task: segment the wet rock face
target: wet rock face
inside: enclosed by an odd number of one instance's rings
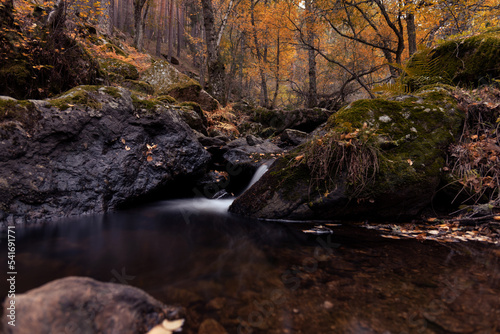
[[[388,218],[395,219],[414,216],[431,203],[432,199],[440,184],[447,146],[459,135],[463,120],[463,114],[456,109],[456,101],[445,89],[436,87],[412,96],[405,96],[388,100],[378,99],[357,101],[330,117],[322,135],[311,140],[277,161],[257,183],[235,201],[229,210],[235,213],[261,218],[316,219],[361,218]]]
[[[108,87],[80,86],[56,99],[41,101],[20,101],[5,99],[0,101],[0,109],[6,110],[0,122],[0,222],[24,222],[63,216],[106,212],[134,200],[143,198],[161,190],[164,195],[176,192],[168,185],[180,178],[195,179],[204,172],[210,158],[189,128],[176,111],[159,102],[151,105],[142,104],[132,99],[129,90]]]
[[[4,314],[2,318],[3,332],[9,334],[37,333],[41,334],[64,333],[83,333],[87,334],[108,333],[134,334],[147,332],[165,320],[171,320],[181,318],[181,309],[165,305],[139,289],[130,286],[112,283],[105,283],[84,277],[68,277],[56,280],[22,294],[16,295],[16,311],[15,326],[8,325],[9,320],[8,315],[9,299],[4,302],[3,309]]]

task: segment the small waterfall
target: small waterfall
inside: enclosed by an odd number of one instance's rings
[[[265,164],[263,164],[257,169],[251,180],[249,184],[245,190],[246,191],[262,177],[268,170],[269,169],[267,165]]]
[[[218,198],[210,199],[197,197],[199,198],[182,199],[170,200],[159,203],[158,206],[164,210],[170,211],[171,210],[178,210],[185,213],[187,212],[196,213],[210,212],[215,213],[226,213],[234,200],[234,198],[228,198],[223,194]],[[265,163],[257,169],[250,182],[246,188],[245,191],[249,189],[254,184],[268,171],[268,167]],[[226,196],[228,194],[224,192]]]

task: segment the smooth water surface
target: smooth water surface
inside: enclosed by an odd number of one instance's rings
[[[475,244],[442,244],[412,240],[394,240],[381,238],[377,232],[350,225],[334,226],[332,235],[316,236],[301,233],[308,224],[283,224],[250,220],[226,214],[231,200],[209,200],[194,199],[159,202],[142,208],[100,216],[81,217],[30,228],[16,227],[17,292],[23,292],[55,279],[71,275],[88,276],[103,281],[112,281],[139,287],[165,303],[184,307],[186,311],[185,333],[197,333],[201,323],[207,319],[215,319],[230,333],[494,333],[500,331],[500,283],[498,247]],[[1,236],[0,262],[6,263],[5,235]]]

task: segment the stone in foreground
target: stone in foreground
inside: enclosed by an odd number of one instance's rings
[[[178,308],[167,306],[152,297],[141,290],[131,286],[112,283],[103,283],[90,278],[82,277],[69,277],[53,281],[23,294],[16,295],[16,317],[15,326],[8,325],[8,312],[9,298],[3,304],[4,315],[2,318],[3,332],[7,334],[29,334],[36,333],[40,334],[69,333],[101,334],[112,333],[129,334],[146,333],[159,325],[165,328],[165,333],[169,333],[174,327],[178,329],[182,322],[179,318],[181,312]]]

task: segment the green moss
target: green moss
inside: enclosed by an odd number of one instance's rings
[[[95,99],[91,93],[97,93],[99,86],[79,86],[72,89],[58,97],[48,100],[50,105],[57,108],[61,110],[65,110],[75,105],[87,107],[90,107],[94,109],[102,109],[102,104]],[[114,92],[118,94],[120,92]]]
[[[178,82],[170,86],[168,89],[169,92],[176,91],[180,92],[181,91],[188,89],[192,89],[193,91],[197,93],[201,92],[202,88],[200,84],[192,79],[188,79],[190,80]]]
[[[106,87],[103,87],[104,92],[109,95],[113,97],[114,98],[118,99],[122,97],[120,90],[118,88],[109,86],[104,86]]]
[[[330,117],[327,128],[331,131],[347,134],[358,130],[358,137],[365,131],[373,134],[376,139],[369,145],[378,145],[381,150],[378,159],[379,170],[375,183],[364,190],[365,195],[387,193],[409,185],[428,184],[427,180],[438,178],[444,162],[445,147],[454,141],[454,134],[458,134],[463,122],[463,116],[457,109],[457,103],[445,88],[433,86],[427,88],[414,96],[398,101],[391,101],[379,99],[357,101]],[[357,187],[349,184],[351,190]]]
[[[156,111],[157,106],[161,104],[161,102],[154,98],[147,98],[136,94],[132,94],[131,96],[134,107],[139,110],[145,111],[149,113],[152,113]]]
[[[159,101],[171,104],[173,104],[177,103],[176,99],[169,95],[161,95],[156,98],[159,100]]]
[[[491,83],[496,79],[500,78],[500,30],[496,29],[492,29],[484,33],[472,37],[455,39],[446,41],[434,49],[430,49],[422,51],[414,55],[410,60],[407,67],[414,72],[431,72],[426,75],[422,75],[412,78],[409,84],[413,90],[417,89],[423,85],[440,82],[443,83],[452,83],[467,87]],[[430,67],[431,71],[427,71]]]
[[[120,78],[135,80],[139,79],[139,73],[136,67],[130,64],[115,58],[110,58],[108,59],[100,60],[100,65],[102,69],[108,72],[116,75]],[[117,77],[114,77],[116,81]]]
[[[36,123],[40,117],[39,113],[32,102],[24,100],[19,101],[17,100],[0,98],[0,122],[16,121],[21,123],[28,128],[32,128]]]
[[[136,92],[152,95],[154,92],[154,88],[148,83],[143,81],[137,80],[133,80],[127,79],[122,82],[121,85],[131,90],[138,91]]]

